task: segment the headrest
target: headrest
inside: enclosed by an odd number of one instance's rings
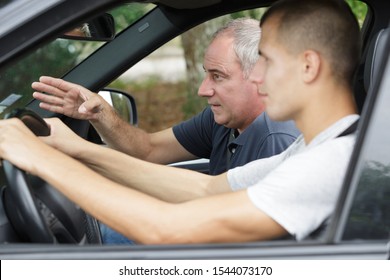
[[[389,36],[390,28],[386,28],[379,31],[379,32],[372,40],[369,47],[366,60],[364,72],[364,86],[367,93],[371,86],[375,83],[378,78],[378,74],[380,67],[381,61],[385,60],[384,54],[385,42]]]

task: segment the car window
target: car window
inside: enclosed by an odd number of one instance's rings
[[[103,43],[62,39],[58,39],[36,50],[26,57],[14,64],[4,69],[0,70],[0,116],[2,116],[14,108],[24,106],[32,100],[32,95],[31,82],[38,80],[41,75],[48,75],[56,77],[60,77],[71,69],[84,57],[92,52]]]
[[[64,39],[59,38],[34,51],[30,54],[18,61],[0,70],[0,118],[3,118],[5,114],[15,108],[19,107],[23,107],[32,100],[32,94],[31,83],[37,80],[43,75],[48,75],[56,77],[61,77],[73,68],[82,60],[104,44],[104,42],[85,41]],[[114,16],[116,25],[116,32],[118,33],[125,28],[148,12],[155,5],[135,3],[137,4],[128,4],[112,10],[108,12]]]

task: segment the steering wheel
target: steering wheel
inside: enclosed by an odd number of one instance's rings
[[[46,182],[37,177],[32,176],[12,164],[8,160],[3,160],[2,164],[7,185],[4,191],[4,204],[7,215],[12,225],[22,241],[38,243],[75,243],[79,244],[88,243],[101,243],[101,240],[97,221],[88,215],[80,208],[51,186]],[[50,135],[50,129],[46,122],[38,115],[34,112],[26,109],[19,109],[6,116],[6,118],[18,117],[36,136],[46,136]]]

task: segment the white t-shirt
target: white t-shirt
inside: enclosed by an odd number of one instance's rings
[[[336,138],[360,117],[356,115],[350,115],[340,120],[315,137],[307,146],[304,141],[302,135],[285,151],[278,155],[265,159],[256,160],[244,166],[229,170],[227,174],[229,183],[233,191],[247,188],[248,196],[255,206],[272,218],[282,226],[298,240],[303,239],[320,226],[331,214],[334,210],[354,145],[356,133]]]

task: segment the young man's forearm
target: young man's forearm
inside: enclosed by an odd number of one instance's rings
[[[176,203],[210,195],[230,191],[225,173],[218,176],[210,176],[200,173],[184,169],[155,164],[143,161],[124,154],[120,152],[111,150],[101,146],[85,142],[79,152],[76,158],[100,174],[118,183],[151,195],[162,200]]]

